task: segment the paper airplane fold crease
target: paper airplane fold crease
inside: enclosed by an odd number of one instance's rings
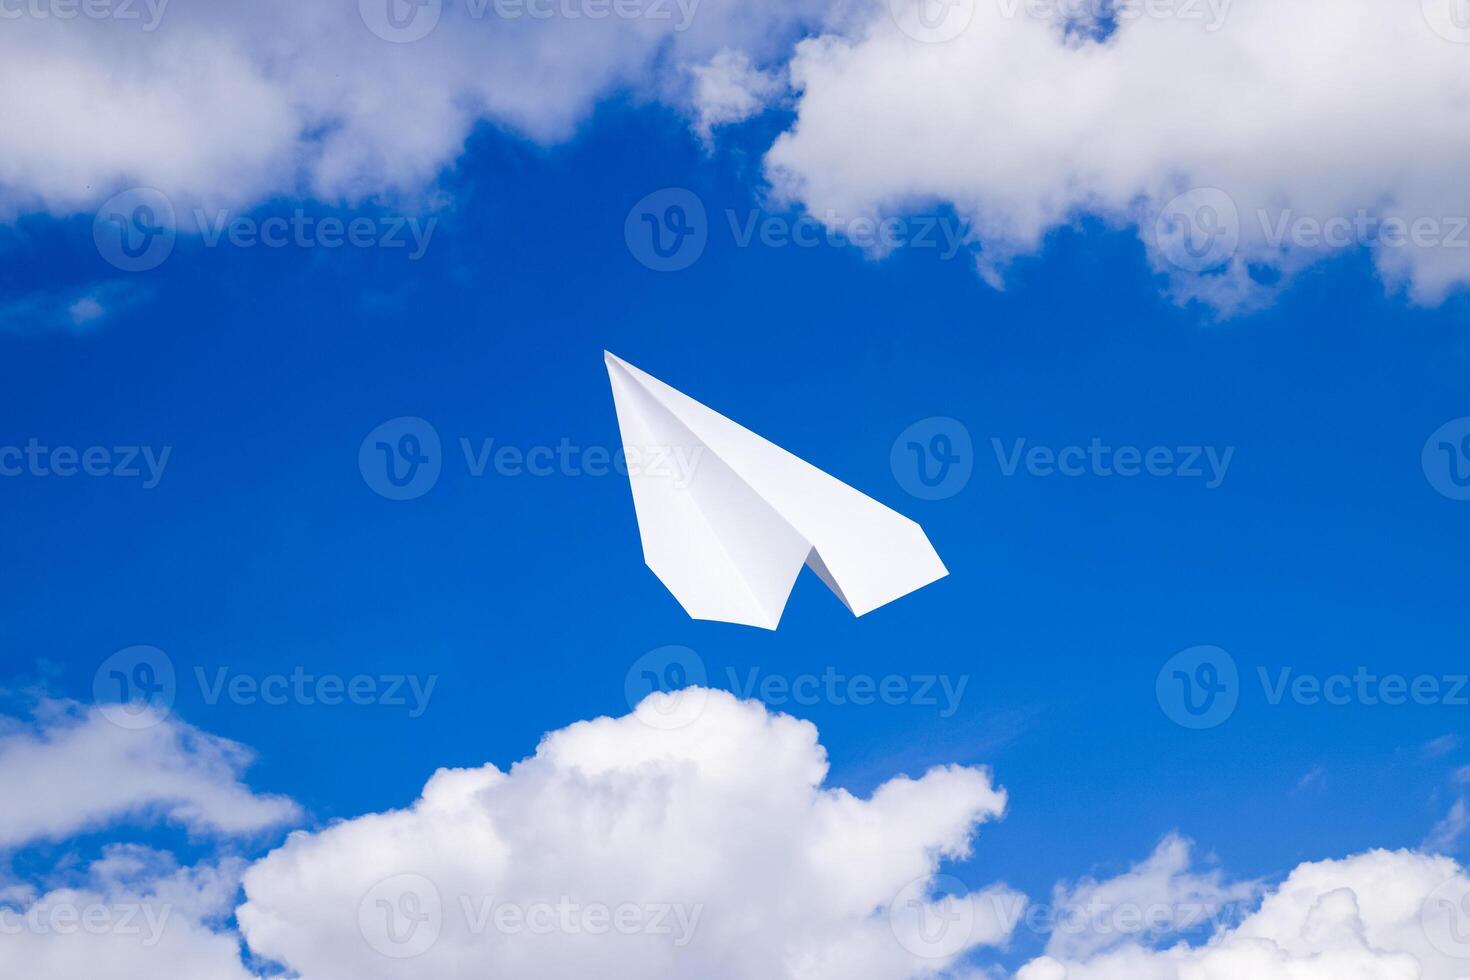
[[[692,618],[775,629],[802,565],[808,565],[855,615],[861,616],[948,574],[921,526],[615,356],[605,353],[646,562]]]

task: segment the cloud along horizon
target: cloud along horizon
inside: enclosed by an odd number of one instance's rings
[[[89,975],[97,980],[143,980],[163,957],[201,980],[245,980],[282,967],[305,980],[469,978],[493,973],[558,978],[616,966],[637,976],[881,980],[978,976],[974,953],[1003,950],[1023,927],[1045,939],[1045,953],[1019,967],[1015,980],[1194,980],[1198,978],[1448,980],[1463,976],[1470,945],[1458,927],[1470,900],[1470,877],[1448,856],[1380,850],[1300,865],[1276,886],[1229,881],[1220,868],[1196,870],[1189,840],[1172,834],[1146,859],[1114,878],[1057,884],[1047,920],[1025,896],[999,883],[967,891],[944,871],[949,862],[965,862],[980,826],[1006,815],[1008,797],[984,767],[939,766],[916,778],[894,776],[865,799],[825,784],[829,765],[815,726],[722,691],[695,688],[651,695],[627,716],[578,722],[546,735],[532,756],[508,768],[440,769],[411,806],[298,831],[254,864],[224,853],[183,868],[168,854],[127,842],[111,844],[79,873],[58,868],[48,881],[0,880],[0,927],[18,940],[0,943],[0,973]],[[173,770],[191,805],[157,810],[122,797],[92,808],[84,826],[92,830],[185,813],[225,841],[301,821],[299,808],[237,786],[247,754],[173,720],[119,730],[97,709],[53,705],[0,742],[0,775],[14,776],[26,766],[56,765],[100,733],[134,741],[115,758],[119,781],[139,782]],[[84,824],[61,818],[43,791],[0,810],[0,838],[10,850],[35,838],[63,839]],[[210,817],[232,794],[258,810],[229,825]],[[1215,922],[1214,933],[1191,945],[1184,935],[1203,921]],[[100,929],[55,928],[92,914]],[[241,890],[237,933],[225,924]]]
[[[1408,4],[1194,0],[1113,6],[1058,0],[958,1],[921,20],[918,0],[736,4],[731,0],[637,5],[636,15],[604,18],[511,16],[494,3],[420,5],[408,26],[378,16],[389,0],[363,0],[359,11],[266,0],[256,5],[164,6],[157,30],[113,20],[20,18],[0,38],[0,80],[29,94],[0,108],[0,218],[84,213],[125,187],[158,188],[186,231],[194,211],[243,210],[275,196],[307,196],[335,205],[393,199],[399,207],[453,206],[435,197],[435,179],[455,163],[474,124],[485,120],[544,146],[569,141],[599,103],[628,92],[669,105],[689,117],[692,137],[706,141],[775,103],[790,104],[795,118],[765,154],[771,199],[839,228],[855,221],[949,207],[965,221],[979,274],[1000,288],[1014,259],[1042,251],[1048,235],[1089,215],[1138,234],[1168,296],[1230,313],[1263,306],[1301,270],[1334,256],[1366,250],[1388,290],[1422,306],[1438,304],[1470,282],[1470,194],[1457,172],[1470,147],[1458,110],[1470,96],[1470,32],[1458,27],[1445,0]]]

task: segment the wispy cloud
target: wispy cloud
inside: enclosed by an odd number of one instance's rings
[[[153,295],[152,287],[120,279],[92,283],[78,288],[61,290],[37,291],[0,298],[0,333],[40,333],[55,332],[84,333],[98,328],[112,317],[136,307]]]

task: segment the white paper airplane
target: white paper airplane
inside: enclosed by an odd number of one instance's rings
[[[809,566],[858,617],[947,575],[947,571],[919,525],[606,351],[605,353],[646,562],[692,618],[775,629],[802,565]]]

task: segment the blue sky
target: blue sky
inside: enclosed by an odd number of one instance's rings
[[[850,245],[741,245],[733,228],[753,214],[791,223],[802,210],[769,198],[761,157],[793,118],[781,108],[701,144],[678,111],[632,98],[604,102],[568,141],[549,149],[485,123],[435,184],[438,206],[324,206],[313,195],[271,196],[240,214],[434,219],[426,249],[212,246],[186,231],[159,267],[131,274],[110,266],[92,243],[93,214],[20,216],[0,233],[4,444],[168,450],[156,487],[139,478],[24,474],[0,480],[7,555],[0,567],[0,663],[17,717],[35,694],[90,703],[99,665],[135,643],[160,647],[178,672],[176,719],[254,750],[250,789],[296,800],[308,828],[410,804],[437,767],[506,766],[532,753],[544,731],[630,710],[624,682],[640,656],[671,643],[695,650],[714,688],[748,676],[858,675],[965,684],[956,705],[838,703],[771,704],[816,724],[831,761],[830,783],[865,796],[890,777],[948,764],[989,766],[1010,795],[1007,815],[977,836],[973,858],[949,868],[973,888],[997,881],[1041,898],[1058,882],[1119,874],[1177,831],[1236,880],[1279,880],[1300,863],[1425,843],[1459,798],[1455,773],[1470,762],[1463,705],[1273,703],[1261,678],[1371,673],[1454,680],[1466,672],[1465,560],[1470,504],[1439,493],[1420,456],[1432,432],[1470,413],[1470,346],[1461,296],[1425,307],[1386,285],[1365,249],[1312,264],[1262,307],[1233,312],[1178,298],[1132,229],[1085,216],[1050,231],[994,288],[976,270],[973,251],[904,246],[883,257]],[[601,354],[608,349],[923,524],[950,577],[857,620],[805,572],[776,633],[690,620],[642,563],[627,480],[616,474],[474,475],[462,446],[617,448],[619,435]],[[399,705],[212,703],[198,678],[284,674],[434,678],[421,715]],[[1018,445],[1164,447],[1172,460],[1230,453],[1220,477],[1006,473]],[[359,447],[375,426],[404,415],[427,419],[441,440],[439,480],[416,500],[386,500],[359,466]],[[635,202],[666,187],[689,190],[705,207],[708,244],[689,268],[665,273],[645,267],[624,231]],[[1203,731],[1175,724],[1155,685],[1171,656],[1202,644],[1227,650],[1239,670],[1234,714]],[[920,499],[891,450],[910,424],[954,418],[971,439],[969,483],[943,500]],[[136,820],[14,850],[7,861],[19,881],[123,839],[198,857],[219,845],[172,825]],[[1043,938],[1020,935],[1010,951],[976,958],[1012,967],[1041,953]],[[938,202],[905,218],[958,229],[969,219]],[[227,848],[254,860],[281,841],[275,829]]]

